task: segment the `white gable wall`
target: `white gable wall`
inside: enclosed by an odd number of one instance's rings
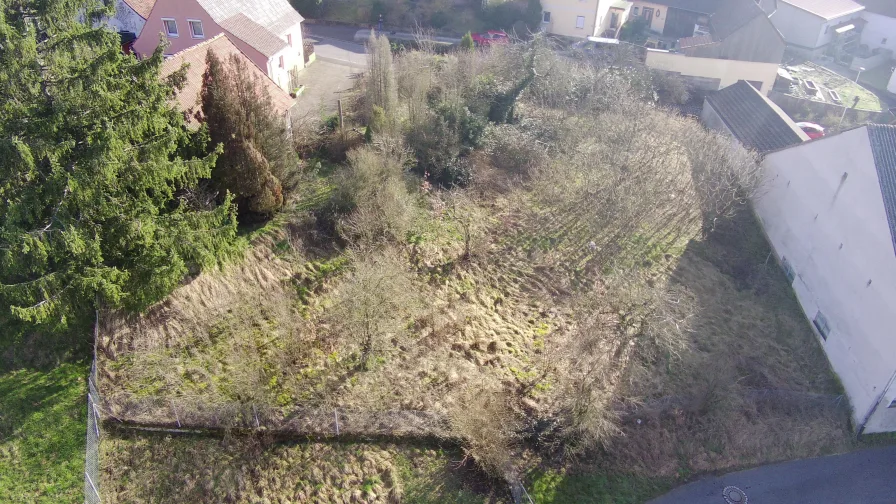
[[[765,185],[753,204],[778,258],[786,257],[797,274],[792,286],[810,322],[820,309],[832,329],[826,340],[820,340],[835,372],[839,375],[854,409],[853,418],[858,426],[880,396],[896,369],[896,277],[896,258],[866,129],[861,128],[770,154],[763,161]],[[889,419],[867,429],[896,430],[896,409],[887,409],[884,403],[876,416],[889,415]],[[844,172],[849,174],[841,184]]]
[[[872,49],[880,47],[890,49],[896,52],[896,18],[888,17],[880,14],[864,11],[862,13],[867,23],[862,32],[861,39],[861,43],[866,45]]]
[[[770,17],[771,22],[782,34],[787,44],[798,46],[807,49],[815,48],[825,23],[824,19],[779,0],[777,4],[777,10]]]
[[[138,14],[126,3],[122,0],[117,0],[116,5],[116,10],[115,15],[107,20],[108,25],[117,31],[129,31],[134,33],[139,36],[146,21]]]

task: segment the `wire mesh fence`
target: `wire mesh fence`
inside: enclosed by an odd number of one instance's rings
[[[86,444],[84,486],[85,504],[97,504],[101,503],[100,492],[100,444],[101,436],[99,411],[97,404],[99,397],[96,382],[96,366],[94,361],[88,380],[87,409]]]

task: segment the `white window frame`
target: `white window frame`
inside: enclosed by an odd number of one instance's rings
[[[576,26],[575,24],[576,29],[584,29],[585,25],[585,16],[577,16],[576,19]],[[581,21],[581,26],[580,23],[580,19]]]
[[[632,8],[632,14],[634,17],[638,17],[640,15],[640,11],[639,7],[636,6]]]
[[[551,12],[549,11],[543,11],[542,16],[542,23],[550,23],[551,21]]]
[[[169,38],[175,38],[179,37],[179,29],[176,22],[176,19],[172,18],[161,18],[161,20],[165,29],[166,36]],[[173,25],[175,30],[173,33],[169,31],[169,27],[168,22],[170,21]]]
[[[205,39],[204,31],[204,27],[202,21],[203,20],[196,19],[192,19],[188,18],[187,20],[191,35],[192,39]],[[194,32],[194,23],[198,23],[199,28],[202,33],[198,35]]]

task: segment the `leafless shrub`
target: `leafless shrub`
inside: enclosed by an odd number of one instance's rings
[[[515,473],[513,452],[521,426],[519,417],[511,406],[509,397],[503,391],[499,391],[482,384],[471,384],[462,390],[460,395],[449,411],[450,430],[452,435],[463,440],[465,454],[473,459],[489,475],[500,478],[509,478]]]
[[[349,166],[341,176],[336,196],[337,206],[350,214],[340,222],[339,230],[344,237],[359,246],[366,247],[384,241],[398,241],[403,240],[414,219],[416,207],[413,196],[408,192],[403,161],[400,157],[382,153],[369,145],[352,151],[348,155]]]
[[[456,224],[462,238],[464,245],[463,259],[467,261],[482,244],[481,240],[486,224],[487,215],[465,191],[460,189],[455,189],[445,194],[445,208],[447,216]]]
[[[539,141],[531,134],[513,125],[498,125],[487,130],[485,145],[486,149],[490,156],[491,164],[495,167],[515,175],[526,176],[533,170],[538,169],[548,164],[547,145]]]
[[[679,131],[678,140],[685,150],[690,162],[696,187],[704,217],[704,230],[710,231],[715,227],[717,220],[730,217],[739,209],[746,205],[750,198],[760,189],[761,173],[757,155],[739,146],[733,145],[731,139],[693,124],[689,128]]]
[[[365,81],[365,96],[364,103],[367,108],[365,116],[369,118],[373,116],[373,107],[378,106],[384,111],[387,122],[383,125],[384,130],[377,133],[391,133],[394,122],[397,117],[397,89],[390,43],[387,37],[378,35],[372,30],[367,45],[368,70]]]
[[[351,271],[340,285],[336,286],[332,298],[333,306],[325,312],[324,317],[341,343],[350,351],[359,352],[361,367],[369,367],[371,356],[384,353],[391,347],[393,341],[399,341],[406,335],[409,322],[418,312],[421,306],[418,287],[414,285],[413,278],[400,254],[393,249],[385,249],[375,253],[355,254]]]

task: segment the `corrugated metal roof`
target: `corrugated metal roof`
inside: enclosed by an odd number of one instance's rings
[[[896,126],[889,125],[870,124],[866,126],[881,189],[883,199],[895,252],[896,250]]]
[[[276,36],[280,36],[287,29],[303,21],[302,17],[290,4],[287,0],[198,0],[199,4],[203,7],[216,22],[220,23],[239,14],[243,14],[249,19],[271,32]]]
[[[189,65],[184,86],[175,96],[180,109],[186,112],[188,123],[194,126],[198,124],[193,114],[201,109],[200,96],[206,64],[206,55],[210,50],[223,59],[235,54],[245,59],[247,69],[267,90],[271,98],[275,110],[282,114],[289,110],[295,103],[294,99],[278,86],[230,41],[224,33],[173,55],[164,61],[161,70],[161,75],[166,76],[181,68],[185,62]]]
[[[779,0],[785,3],[806,11],[828,20],[863,10],[864,6],[853,0]]]
[[[707,103],[712,107],[735,137],[746,147],[760,153],[764,153],[801,143],[809,139],[782,110],[745,81],[741,80],[734,84],[707,96]]]
[[[237,38],[243,41],[259,51],[264,55],[268,57],[272,56],[281,50],[287,47],[288,43],[243,14],[238,14],[218,22],[219,25]]]
[[[157,0],[121,0],[129,6],[139,15],[145,20],[148,18]]]

